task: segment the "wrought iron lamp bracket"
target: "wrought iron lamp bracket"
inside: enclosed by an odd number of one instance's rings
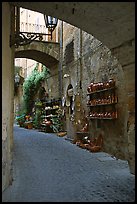
[[[37,33],[23,32],[18,32],[20,33],[15,33],[14,38],[10,36],[10,47],[14,45],[15,45],[16,48],[20,46],[22,46],[27,45],[36,40],[43,41],[43,36],[46,36],[47,35],[51,37],[52,40],[52,32],[48,34],[41,33]]]

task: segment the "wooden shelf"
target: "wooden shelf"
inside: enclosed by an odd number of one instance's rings
[[[53,117],[58,117],[58,115],[47,115],[43,116],[40,117],[44,118]]]
[[[44,116],[47,117],[58,117],[58,115],[46,115],[48,116]]]
[[[59,108],[58,106],[57,108],[53,108],[45,109],[45,111],[54,110],[60,109]]]
[[[89,134],[89,132],[76,132],[76,134]]]
[[[117,102],[113,102],[115,103],[110,103],[106,104],[108,103],[104,104],[100,104],[92,105],[86,105],[90,107],[100,106],[113,105],[117,104]]]
[[[116,87],[110,87],[112,88],[104,89],[100,90],[89,93],[86,94],[89,95],[102,92],[108,91],[118,88]]]
[[[114,120],[118,118],[105,118],[93,117],[87,117],[90,119],[101,119],[99,120],[103,119],[104,121],[104,119],[109,120]]]
[[[93,92],[87,94],[88,97],[87,106],[90,109],[89,116],[88,118],[92,120],[94,119],[99,120],[113,120],[117,119],[117,110],[116,105],[118,102],[118,98],[116,92],[117,87],[115,86],[111,87],[110,89],[110,87],[99,90],[97,90]],[[95,117],[94,118],[94,113],[97,116]],[[104,114],[104,117],[99,117],[101,116],[99,115],[103,116]],[[107,113],[109,113],[109,115],[106,114]],[[106,115],[106,117],[105,117],[105,113]],[[107,83],[109,83],[108,81]],[[103,112],[103,115],[102,114]],[[114,116],[116,117],[113,117]]]

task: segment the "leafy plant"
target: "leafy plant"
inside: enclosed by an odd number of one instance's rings
[[[52,125],[51,126],[53,130],[53,132],[57,132],[56,133],[60,131],[61,131],[62,123],[60,118],[58,117],[54,117],[50,120],[52,120]]]
[[[37,108],[36,111],[35,116],[34,114],[33,121],[34,127],[39,129],[41,125],[41,119],[42,121],[41,116],[41,110]]]
[[[27,78],[26,79],[23,85],[23,96],[25,107],[26,112],[27,114],[30,113],[34,104],[34,98],[38,91],[41,86],[42,82],[50,75],[50,72],[48,68],[44,65],[42,67],[42,72],[39,72],[38,69],[38,62],[37,64],[33,71],[32,70],[32,74]]]
[[[23,115],[16,116],[16,120],[18,124],[22,127],[24,126],[25,118],[25,114],[21,114]]]

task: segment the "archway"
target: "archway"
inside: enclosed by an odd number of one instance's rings
[[[66,3],[68,2],[60,3],[55,3],[51,5],[51,3],[46,3],[46,9],[43,2],[38,6],[34,3],[22,3],[14,2],[13,4],[37,11],[44,13],[46,12],[49,15],[53,15],[67,22],[72,24],[93,35],[98,39],[102,41],[105,45],[111,49],[113,54],[115,55],[123,67],[122,68],[125,75],[125,80],[129,80],[128,74],[132,72],[132,76],[134,76],[134,41],[135,35],[134,31],[135,29],[134,2],[128,3],[127,2],[123,3],[113,3],[115,4],[109,3],[88,3],[85,5],[82,3]],[[131,81],[126,85],[127,90],[126,91],[128,102],[129,119],[126,121],[132,121],[129,127],[134,126],[134,117],[131,116],[133,111],[134,107],[130,108],[130,99],[133,103],[135,95],[133,97],[132,92],[134,92],[134,84],[135,81],[131,82]],[[130,68],[131,71],[127,71],[127,67]],[[130,83],[133,84],[132,88],[130,88]],[[126,54],[128,56],[125,61]],[[131,132],[134,132],[133,127]],[[86,18],[86,24],[84,23]],[[92,10],[93,12],[89,12]],[[92,23],[92,27],[90,26]],[[129,96],[130,94],[131,98]]]
[[[111,49],[113,48],[114,53],[119,56],[119,60],[124,67],[126,75],[126,79],[129,83],[128,84],[128,91],[127,98],[133,91],[133,95],[135,95],[134,83],[135,81],[131,84],[129,78],[129,73],[133,72],[132,76],[134,76],[135,65],[134,56],[135,20],[134,2],[115,2],[111,3],[105,2],[88,2],[87,4],[78,2],[72,3],[74,2],[42,2],[38,3],[30,2],[8,2],[11,4],[18,5],[30,9],[41,12],[46,13],[49,15],[53,15],[84,30],[98,38],[100,40]],[[3,33],[5,45],[3,44],[4,51],[3,58],[6,62],[8,56],[9,60],[8,63],[3,64],[3,69],[5,69],[4,76],[3,80],[10,82],[13,75],[13,71],[9,68],[9,64],[12,64],[12,59],[11,50],[9,46],[10,26],[10,17],[6,18],[8,19],[3,18]],[[6,139],[8,135],[12,135],[11,124],[10,119],[12,114],[6,112],[4,119],[4,127],[3,134]],[[11,86],[13,86],[13,83],[11,83],[4,89],[4,93],[6,89],[6,96],[4,96],[3,103],[7,100],[8,96],[10,96],[10,101],[12,101]],[[3,10],[3,16],[7,10],[9,14],[10,10],[6,4]],[[6,73],[7,69],[11,74],[11,77],[7,77]],[[11,107],[8,109],[10,113],[12,112]],[[135,109],[133,104],[133,114]],[[4,110],[6,110],[6,106],[4,106]],[[6,129],[8,126],[8,132]],[[10,87],[9,90],[7,87]],[[133,120],[134,122],[134,115]]]

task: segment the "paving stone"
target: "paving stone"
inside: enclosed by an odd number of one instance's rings
[[[96,153],[92,153],[88,151],[85,151],[64,138],[59,138],[56,134],[39,132],[36,130],[28,130],[14,126],[14,149],[13,172],[14,180],[12,185],[3,192],[2,199],[3,202],[130,202],[135,201],[135,176],[130,173],[127,161],[113,159],[110,155],[103,152]]]

